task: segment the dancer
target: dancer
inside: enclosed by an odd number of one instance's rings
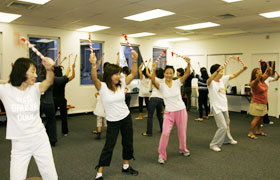
[[[125,101],[128,107],[129,108],[130,108],[131,94],[128,93],[131,91],[130,83],[129,85],[126,85],[125,92]],[[129,70],[128,66],[124,66],[122,69],[122,72],[125,76],[126,77],[130,74],[130,70]]]
[[[148,114],[147,127],[147,131],[141,134],[144,136],[152,136],[153,122],[153,115],[155,110],[156,110],[157,116],[159,123],[161,133],[162,131],[163,118],[162,111],[163,104],[163,99],[160,91],[153,85],[152,88],[152,93],[149,100]],[[163,83],[164,73],[162,68],[157,68],[156,71],[156,81]],[[147,73],[150,78],[151,76],[149,73],[147,67],[146,69],[146,73]]]
[[[252,99],[250,104],[249,113],[254,116],[253,120],[251,121],[250,130],[248,134],[248,137],[252,139],[258,139],[257,135],[267,136],[267,134],[263,132],[261,128],[262,120],[263,116],[268,113],[267,112],[267,101],[268,103],[267,97],[267,93],[268,87],[265,81],[270,75],[272,69],[268,66],[264,74],[262,74],[262,72],[260,68],[254,68],[252,71],[251,76],[250,85],[252,92]],[[256,135],[254,134],[254,130],[256,126],[257,128]]]
[[[180,154],[186,156],[190,156],[190,152],[187,148],[186,142],[186,138],[187,126],[188,116],[184,102],[183,102],[180,89],[185,80],[187,79],[190,74],[190,59],[186,57],[184,59],[188,64],[186,71],[183,76],[179,79],[173,80],[175,71],[173,66],[166,66],[164,72],[164,81],[160,83],[155,78],[156,74],[157,60],[153,65],[152,82],[156,88],[158,88],[161,93],[162,94],[165,106],[163,126],[162,132],[161,136],[158,151],[159,155],[158,162],[163,165],[167,159],[166,149],[168,144],[170,133],[172,129],[175,121],[178,129],[179,144],[179,148]]]
[[[43,93],[52,85],[54,77],[53,68],[55,62],[51,59],[46,57],[41,61],[46,70],[46,79],[40,83],[35,83],[37,75],[36,72],[36,64],[31,59],[25,58],[18,58],[14,64],[11,71],[9,83],[4,84],[0,84],[0,98],[4,104],[7,116],[7,127],[6,138],[11,140],[11,154],[10,177],[11,180],[21,180],[26,179],[28,166],[31,158],[33,156],[37,165],[41,175],[44,180],[56,180],[58,179],[52,153],[52,151],[46,131],[39,114],[40,100],[41,93]]]
[[[144,63],[142,63],[139,67],[140,83],[140,87],[138,100],[139,104],[139,116],[134,119],[138,120],[142,120],[143,118],[143,99],[145,99],[145,102],[147,110],[148,110],[149,99],[150,93],[151,82],[146,72],[146,68],[148,68],[147,66],[142,70]],[[148,116],[149,115],[145,115],[144,118],[147,118]],[[149,69],[148,70],[149,72]]]
[[[95,93],[96,101],[96,106],[93,113],[96,115],[97,121],[97,129],[91,132],[94,134],[96,134],[96,138],[94,138],[98,140],[101,139],[102,128],[102,124],[104,124],[104,127],[107,127],[107,125],[105,117],[106,116],[105,113],[104,107],[100,96],[98,92]]]
[[[97,170],[96,180],[103,180],[102,172],[105,166],[109,166],[111,161],[113,150],[116,143],[119,131],[121,131],[122,138],[123,152],[123,165],[122,172],[127,174],[134,175],[138,175],[138,171],[134,170],[129,164],[129,160],[134,159],[133,151],[133,132],[132,121],[129,109],[125,103],[125,85],[130,83],[134,78],[137,74],[137,64],[138,54],[134,51],[131,52],[133,63],[130,74],[126,78],[120,76],[121,69],[118,65],[112,64],[107,65],[104,72],[103,79],[104,82],[100,82],[97,77],[96,66],[96,58],[95,53],[91,54],[90,59],[89,59],[92,64],[91,75],[94,82],[96,88],[99,92],[105,109],[107,123],[108,127],[107,128],[106,141],[100,157],[98,165],[96,166]]]
[[[203,121],[203,119],[208,119],[208,94],[207,81],[209,77],[207,71],[205,67],[200,68],[201,76],[197,74],[196,75],[195,77],[198,79],[198,89],[199,95],[198,99],[199,107],[199,118],[194,119],[198,121]],[[203,107],[204,105],[205,115],[206,116],[203,116]]]
[[[69,76],[70,70],[71,72],[70,66],[70,62],[69,64],[66,72],[64,76],[63,75],[62,70],[62,66],[55,67],[55,76],[53,88],[53,95],[55,107],[55,112],[57,112],[59,108],[60,112],[60,114],[62,126],[61,127],[62,133],[64,136],[68,136],[69,131],[68,126],[67,104],[67,101],[65,97],[65,87],[68,82],[72,81],[75,77],[75,65],[76,59],[72,65],[72,72],[71,76]]]
[[[223,72],[224,66],[222,66],[218,64],[215,64],[211,66],[210,71],[211,75],[207,81],[207,84],[209,92],[209,97],[211,108],[213,112],[216,124],[218,128],[210,144],[210,149],[216,152],[220,152],[221,150],[221,146],[225,143],[233,144],[237,144],[237,141],[234,140],[231,135],[230,130],[230,120],[228,112],[228,105],[226,95],[226,90],[225,85],[228,81],[234,79],[248,68],[245,64],[240,70],[236,72],[231,75],[227,75],[223,76]]]

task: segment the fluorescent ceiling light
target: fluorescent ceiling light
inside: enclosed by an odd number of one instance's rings
[[[26,2],[30,3],[43,5],[44,4],[50,1],[51,0],[17,0],[19,1]]]
[[[242,0],[223,0],[224,2],[231,3],[240,1],[244,1]]]
[[[126,35],[129,37],[141,37],[148,36],[157,35],[155,33],[143,32],[142,33],[130,34]]]
[[[226,32],[216,33],[213,35],[219,35],[217,36],[222,35],[232,35],[237,34],[248,33],[245,31],[233,31],[231,32]]]
[[[110,28],[111,27],[105,26],[104,26],[95,25],[86,27],[82,28],[76,30],[78,31],[91,32],[93,32],[98,31]]]
[[[189,40],[189,38],[174,38],[170,39],[164,39],[160,41],[171,42],[182,41]]]
[[[204,22],[206,23],[201,23],[189,25],[175,27],[175,28],[185,30],[191,30],[198,29],[207,28],[211,27],[220,26],[220,24],[218,24],[210,22]]]
[[[123,18],[125,19],[137,21],[144,21],[157,18],[171,15],[176,14],[172,12],[159,9],[154,9],[156,10],[153,10],[141,13],[126,17]]]
[[[273,18],[280,17],[280,11],[273,11],[275,12],[262,13],[258,15],[260,15],[267,18]]]
[[[13,14],[9,13],[0,12],[0,22],[8,23],[13,21],[18,18],[22,16],[22,15],[17,14]]]

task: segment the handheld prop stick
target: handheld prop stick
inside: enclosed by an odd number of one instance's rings
[[[20,40],[24,42],[30,49],[42,59],[45,58],[31,43],[23,37],[20,37]]]
[[[89,38],[88,38],[90,50],[92,55],[93,51],[93,50],[91,38],[91,34],[89,32]]]

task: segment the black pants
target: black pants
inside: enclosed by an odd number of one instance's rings
[[[105,166],[109,166],[112,158],[113,150],[115,146],[118,136],[120,130],[122,137],[122,143],[123,149],[122,156],[123,160],[129,160],[134,159],[133,152],[133,131],[131,115],[129,114],[127,117],[119,121],[113,122],[107,121],[107,128],[106,141],[100,157],[98,166],[96,167]]]
[[[54,99],[55,105],[55,112],[57,112],[59,106],[59,108],[61,121],[62,123],[62,133],[64,134],[68,134],[69,130],[68,129],[67,111],[67,100],[63,98],[59,99],[54,98],[56,99]]]
[[[129,108],[130,108],[131,94],[126,93],[125,96],[125,101],[128,107]]]
[[[199,102],[199,117],[202,118],[203,116],[203,107],[204,105],[205,115],[206,116],[208,116],[208,90],[199,90],[199,100],[198,98]]]
[[[143,113],[143,99],[145,99],[145,102],[147,110],[148,110],[149,98],[150,97],[140,97],[139,95],[139,101],[138,99],[139,103],[139,113]]]
[[[40,108],[40,115],[45,114],[46,117],[44,118],[46,121],[45,128],[46,126],[46,131],[48,135],[49,139],[52,144],[57,142],[57,130],[56,125],[55,112],[55,108],[54,104],[49,104],[41,103]]]
[[[270,120],[269,121],[268,112],[265,116],[264,114],[263,121],[263,123],[269,124]],[[267,103],[267,109],[268,111],[268,107],[269,107]]]
[[[147,126],[147,134],[152,135],[153,123],[153,115],[155,110],[156,110],[157,116],[159,122],[161,133],[162,131],[163,117],[162,110],[163,104],[163,100],[162,98],[152,97],[151,97],[149,101],[148,115]]]
[[[185,104],[187,110],[189,110],[191,107],[191,100],[192,88],[190,87],[184,87],[184,93],[182,95],[183,100]],[[186,94],[186,99],[185,97]]]

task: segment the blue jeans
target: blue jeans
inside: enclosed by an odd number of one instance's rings
[[[155,97],[151,97],[149,101],[148,113],[147,128],[147,134],[152,135],[153,123],[153,115],[156,108],[157,117],[159,122],[161,132],[162,131],[163,117],[162,111],[163,103],[163,99],[161,98]]]

